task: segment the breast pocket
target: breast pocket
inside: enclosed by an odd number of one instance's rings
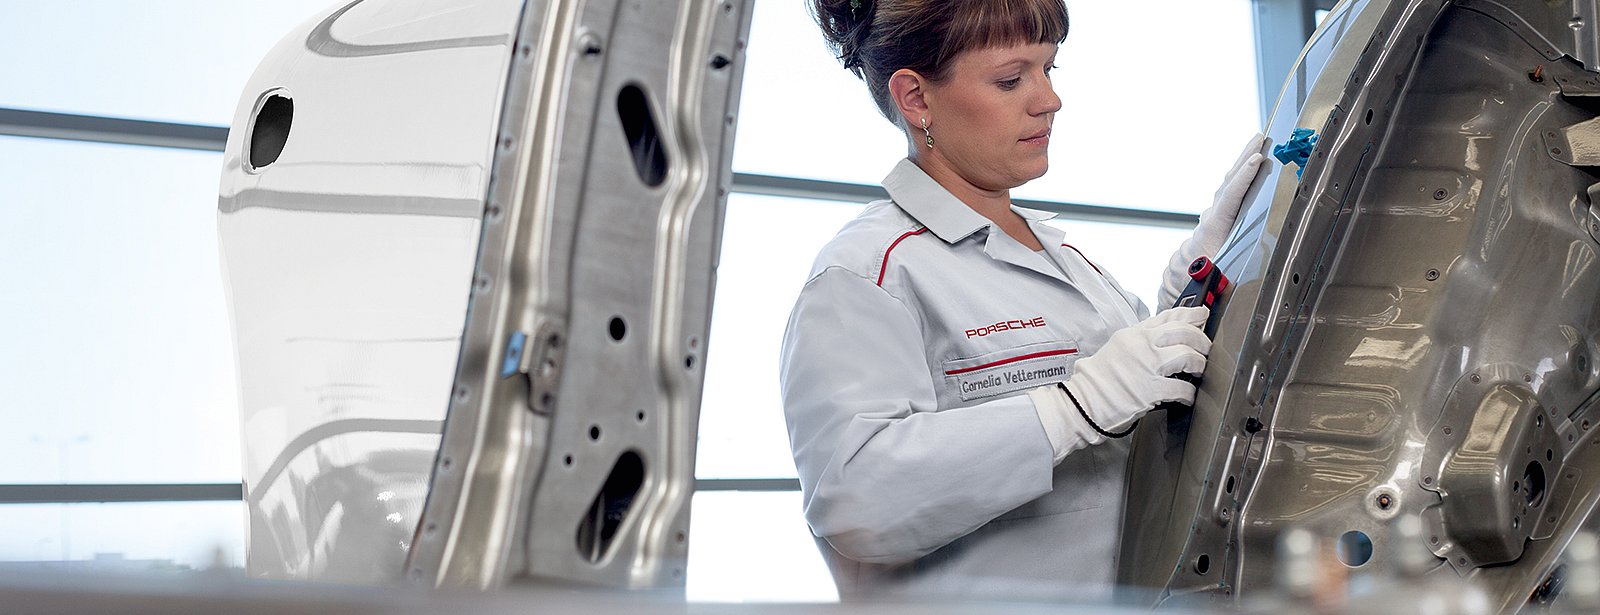
[[[1070,377],[1079,351],[1076,343],[1070,339],[1021,345],[970,357],[947,360],[941,364],[946,386],[964,401],[969,401],[1003,395],[1061,381]]]

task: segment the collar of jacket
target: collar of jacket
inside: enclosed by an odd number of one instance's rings
[[[901,160],[882,182],[891,199],[903,210],[947,243],[955,243],[986,227],[990,227],[993,223],[962,202],[907,158]],[[1057,214],[1013,206],[1010,209],[1031,222],[1054,218]]]

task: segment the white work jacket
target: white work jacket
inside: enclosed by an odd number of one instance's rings
[[[1112,440],[1073,452],[1059,464],[1027,390],[1071,378],[1075,360],[1095,353],[1113,332],[1148,317],[1146,306],[1068,244],[1061,231],[1039,222],[1053,215],[1014,207],[1044,247],[1043,253],[1029,250],[953,196],[909,160],[902,160],[883,182],[892,200],[872,202],[822,250],[791,314],[782,349],[781,384],[792,449],[802,487],[806,518],[825,554],[842,596],[959,594],[992,597],[1108,597],[1115,573],[1123,504],[1127,441]]]

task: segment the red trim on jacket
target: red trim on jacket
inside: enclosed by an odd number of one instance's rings
[[[889,255],[902,241],[911,236],[921,234],[927,231],[927,227],[923,227],[905,233],[898,237],[887,249],[883,257],[879,275],[876,284],[881,287],[887,270]]]
[[[967,368],[946,371],[945,375],[958,375],[1036,358],[1077,354],[1078,349],[1066,349],[1033,353],[1005,359]]]
[[[1069,244],[1064,243],[1061,245],[1072,249],[1087,263],[1100,275],[1104,276],[1103,272],[1093,263],[1079,250],[1075,247]]]

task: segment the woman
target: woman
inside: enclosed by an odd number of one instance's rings
[[[845,67],[864,79],[882,114],[906,133],[909,153],[882,183],[892,200],[873,202],[823,249],[791,315],[781,358],[784,405],[809,524],[822,543],[842,595],[931,592],[1014,597],[1020,592],[1081,599],[1107,596],[1114,574],[1124,498],[1125,429],[1160,402],[1192,402],[1196,388],[1169,375],[1202,372],[1210,343],[1202,331],[1206,308],[1174,308],[1150,319],[1144,305],[1086,259],[1037,213],[1011,206],[1009,190],[1046,173],[1051,122],[1061,105],[1048,77],[1069,25],[1063,0],[813,0],[812,11]],[[1194,256],[1215,253],[1232,227],[1244,194],[1261,163],[1259,134],[1241,157],[1193,236],[1175,253],[1160,298],[1168,306],[1186,282],[1185,267]]]

